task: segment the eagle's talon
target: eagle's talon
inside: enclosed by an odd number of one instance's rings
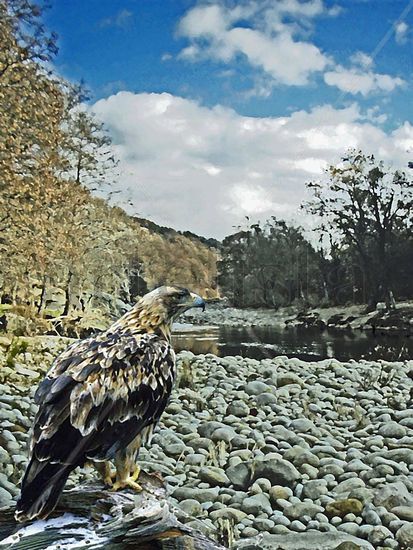
[[[130,479],[135,482],[138,478],[140,474],[141,470],[140,466],[136,464],[135,465],[134,469],[132,473],[129,479]]]
[[[108,487],[113,487],[114,483],[115,475],[113,476],[109,476],[104,478],[103,480],[104,484]]]
[[[111,487],[115,481],[116,477],[116,470],[112,469],[108,461],[103,462],[99,461],[96,461],[93,463],[103,482],[107,487]]]
[[[112,486],[110,490],[114,492],[124,488],[128,488],[132,489],[137,492],[142,492],[143,488],[130,477],[124,480],[122,480],[116,481]]]

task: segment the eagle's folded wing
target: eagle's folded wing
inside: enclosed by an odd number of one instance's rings
[[[165,407],[172,388],[175,372],[175,357],[171,346],[165,341],[152,334],[139,336],[114,333],[102,340],[90,339],[75,344],[58,357],[36,393],[39,410],[36,418],[31,446],[33,456],[40,461],[50,460],[67,464],[80,465],[89,457],[111,458],[118,449],[126,446],[145,427],[157,423]]]

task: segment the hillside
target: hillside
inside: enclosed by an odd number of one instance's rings
[[[175,284],[188,287],[208,298],[216,298],[216,264],[217,250],[195,235],[189,237],[171,229],[167,231],[148,220],[138,220],[127,215],[121,208],[111,206],[69,180],[63,186],[52,186],[47,189],[49,200],[54,206],[53,215],[41,208],[45,182],[41,194],[34,184],[30,190],[32,196],[19,197],[19,208],[6,213],[14,222],[3,232],[0,244],[0,315],[6,315],[3,328],[20,335],[59,331],[63,334],[77,335],[94,328],[104,328],[111,318],[120,316],[127,305],[152,288],[165,284]]]
[[[142,263],[142,276],[149,288],[163,284],[175,284],[186,286],[208,298],[215,298],[218,294],[216,286],[216,269],[218,241],[201,237],[189,232],[182,233],[171,228],[165,228],[145,219],[131,218],[131,222],[138,225],[137,253]]]
[[[155,233],[166,236],[172,236],[181,235],[190,239],[195,242],[199,242],[211,248],[219,249],[221,243],[217,239],[200,236],[189,231],[178,231],[172,228],[158,225],[152,221],[144,218],[140,218],[135,216],[134,219],[138,222],[141,227],[144,227]]]

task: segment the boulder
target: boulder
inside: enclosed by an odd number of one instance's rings
[[[293,487],[298,479],[301,477],[297,469],[291,464],[285,460],[280,458],[271,458],[266,460],[255,460],[253,467],[254,473],[253,480],[264,478],[268,479],[272,485],[280,485],[289,487]]]

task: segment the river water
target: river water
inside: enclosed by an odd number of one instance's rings
[[[390,361],[413,359],[413,337],[382,334],[373,335],[368,332],[335,331],[329,330],[321,331],[317,329],[303,329],[276,327],[206,327],[182,324],[175,327],[173,333],[173,340],[175,351],[189,350],[196,354],[212,353],[219,356],[234,355],[258,359],[271,358],[280,355],[315,361],[333,357],[341,361],[365,359],[370,360],[384,359]]]

